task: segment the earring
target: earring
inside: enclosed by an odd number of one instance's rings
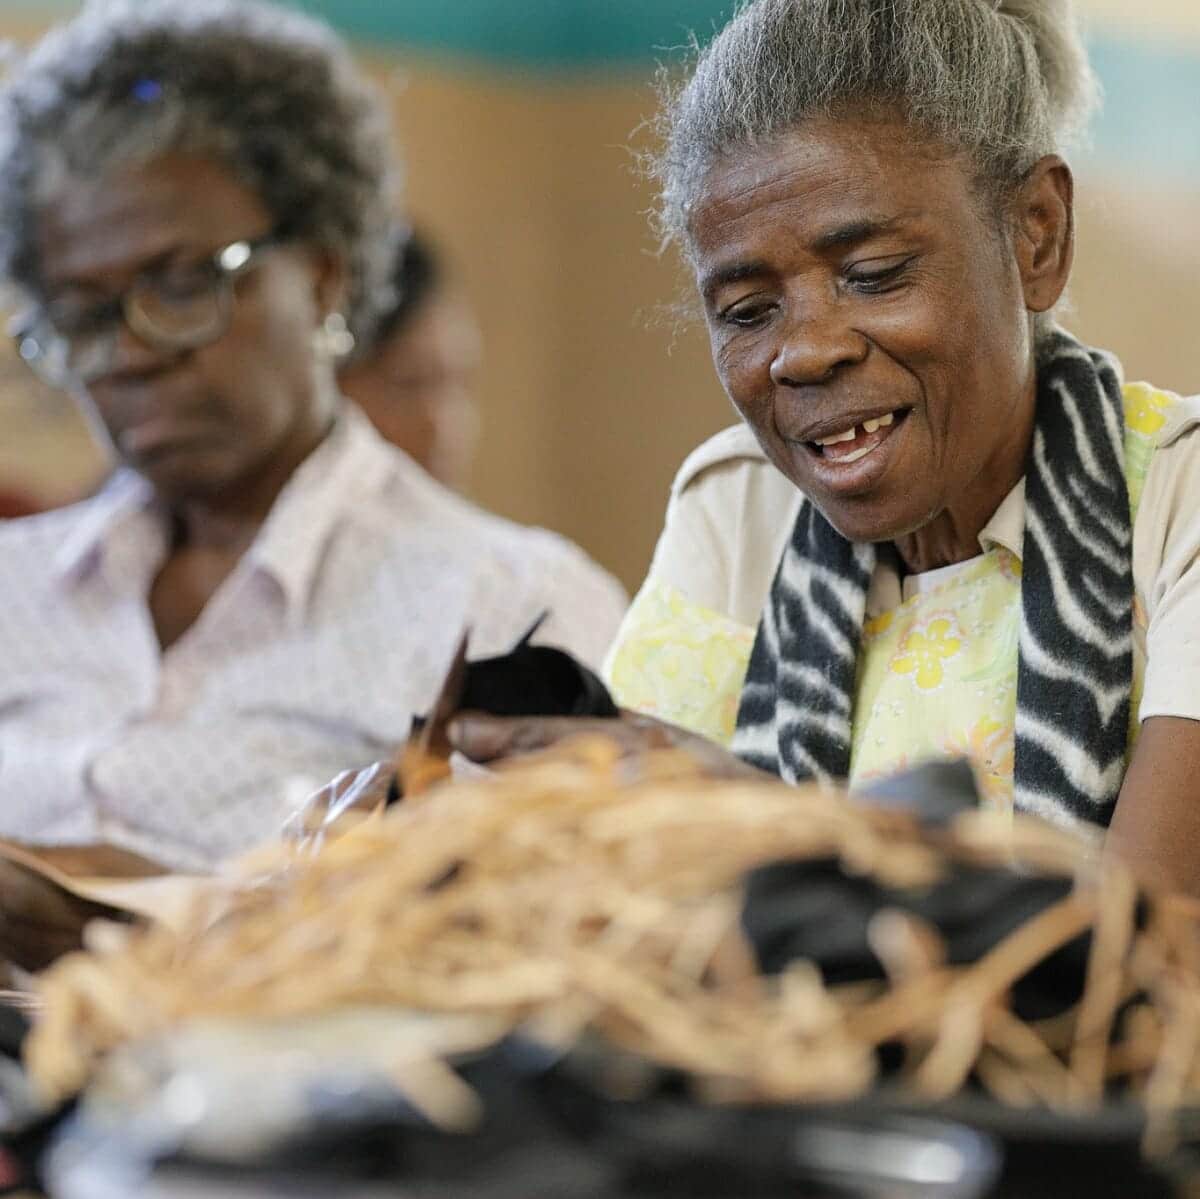
[[[343,314],[335,311],[326,316],[321,327],[314,331],[314,348],[320,356],[338,360],[346,358],[353,350],[357,341],[350,330]]]

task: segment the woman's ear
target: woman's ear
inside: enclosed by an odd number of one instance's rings
[[[1036,162],[1017,191],[1012,208],[1015,248],[1026,306],[1031,313],[1042,313],[1051,310],[1065,291],[1072,266],[1074,248],[1073,175],[1068,165],[1058,155],[1047,155]]]

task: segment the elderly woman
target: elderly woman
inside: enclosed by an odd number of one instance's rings
[[[1051,317],[1067,286],[1073,251],[1073,177],[1058,149],[1087,116],[1093,83],[1065,0],[757,0],[720,32],[668,108],[662,173],[664,222],[696,273],[718,374],[745,424],[717,436],[689,458],[675,482],[662,541],[609,660],[613,689],[624,704],[727,744],[745,762],[792,780],[861,780],[936,756],[967,754],[976,762],[988,800],[1060,821],[1111,825],[1115,842],[1151,875],[1200,893],[1200,404],[1122,378],[1118,363],[1057,328]],[[466,719],[455,730],[460,745],[482,758],[539,733]]]
[[[122,466],[100,494],[78,506],[1,526],[0,834],[41,843],[107,842],[182,867],[201,867],[274,834],[292,809],[329,776],[380,756],[432,700],[465,625],[478,653],[503,652],[546,610],[542,636],[597,660],[624,610],[619,587],[566,541],[490,517],[438,486],[339,398],[334,363],[389,303],[389,158],[380,106],[329,29],[291,11],[231,0],[102,0],[44,39],[13,74],[0,100],[0,270],[25,296],[21,352],[37,370],[77,395]]]

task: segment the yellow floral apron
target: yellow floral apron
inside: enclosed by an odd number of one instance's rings
[[[985,803],[1002,811],[1012,804],[1021,565],[1017,556],[997,546],[945,581],[866,623],[860,654],[852,734],[851,783],[862,782],[934,758],[966,756],[974,767]],[[693,603],[671,585],[651,582],[637,597],[609,661],[609,683],[618,702],[728,744],[734,732],[740,695],[756,630]],[[1147,471],[1173,397],[1142,383],[1125,385],[1126,470],[1132,515],[1136,516]],[[1135,657],[1132,747],[1144,668]],[[1145,631],[1145,611],[1135,603],[1135,636]]]

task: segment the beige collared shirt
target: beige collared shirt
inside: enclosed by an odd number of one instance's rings
[[[785,543],[792,531],[802,496],[767,460],[748,427],[739,424],[716,435],[688,457],[673,484],[665,523],[644,588],[667,583],[691,602],[751,628],[756,627]],[[1139,719],[1168,715],[1200,720],[1200,398],[1173,398],[1147,473],[1134,527],[1133,568],[1135,591],[1134,653],[1146,676]],[[981,553],[998,544],[1021,557],[1025,522],[1024,479],[1020,480],[979,534]],[[922,586],[923,575],[901,581],[886,565],[876,569],[868,599],[868,615],[874,616],[895,607]]]

